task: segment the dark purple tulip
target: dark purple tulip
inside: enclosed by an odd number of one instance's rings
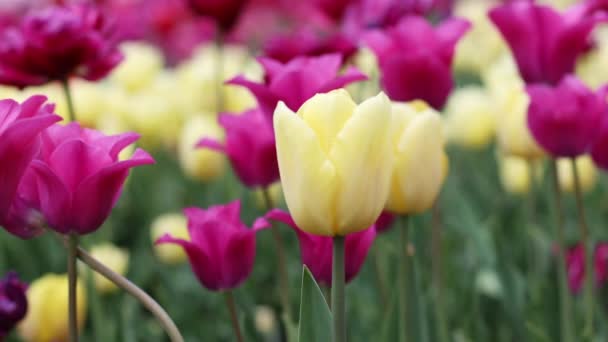
[[[242,76],[238,76],[227,83],[244,86],[255,96],[261,109],[269,119],[271,119],[278,101],[282,101],[292,110],[296,112],[303,103],[318,93],[324,93],[341,88],[353,82],[367,79],[367,77],[354,67],[348,68],[343,75],[338,75],[342,62],[342,57],[337,54],[330,54],[317,57],[299,57],[285,64],[272,59],[262,57],[257,59],[265,70],[265,83],[252,82]]]
[[[387,231],[391,228],[397,217],[396,215],[391,213],[387,211],[383,211],[376,221],[375,225],[377,233],[383,233]]]
[[[0,36],[0,83],[20,87],[39,85],[56,80],[64,80],[72,76],[79,77],[93,81],[103,78],[122,60],[122,55],[117,48],[117,42],[114,38],[113,27],[107,17],[93,7],[92,6],[49,7],[25,17],[19,26],[4,30]]]
[[[454,84],[451,67],[456,43],[469,28],[470,24],[465,20],[454,18],[446,20],[434,28],[424,17],[414,16],[408,16],[401,20],[397,26],[384,31],[376,30],[365,35],[364,40],[374,52],[378,59],[381,71],[381,83],[388,96],[395,101],[409,101],[418,99],[423,100],[436,109],[442,109]]]
[[[283,63],[286,63],[298,57],[305,56],[317,56],[334,53],[341,54],[343,62],[347,61],[357,50],[357,46],[355,42],[344,34],[339,32],[328,34],[318,33],[308,29],[304,29],[290,34],[273,36],[263,46],[264,56],[271,58]]]
[[[567,76],[555,87],[544,84],[535,84],[527,87],[527,91],[530,97],[530,102],[528,110],[528,126],[533,136],[540,146],[555,157],[575,157],[588,152],[593,144],[603,117],[606,113],[607,108],[605,98],[601,92],[595,93],[590,90],[579,80],[573,76]]]
[[[225,153],[230,160],[234,170],[243,184],[249,187],[266,187],[279,180],[279,173],[274,132],[271,124],[260,109],[251,109],[240,115],[226,114],[220,114],[218,121],[226,131],[225,144],[212,139],[204,138],[196,145],[200,147],[210,148]]]
[[[0,340],[2,340],[26,315],[28,308],[28,304],[26,295],[27,285],[19,280],[17,274],[13,272],[8,272],[4,278],[0,280]]]
[[[599,18],[585,15],[580,10],[574,9],[568,12],[561,14],[549,6],[541,5],[526,1],[515,1],[497,7],[490,11],[489,16],[509,45],[517,63],[521,75],[526,83],[543,83],[556,84],[566,75],[573,72],[575,67],[577,58],[589,48],[589,37]]]
[[[233,28],[237,22],[240,15],[248,0],[187,0],[191,8],[196,14],[214,19],[222,31],[226,32]]]

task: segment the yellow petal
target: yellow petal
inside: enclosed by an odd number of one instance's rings
[[[286,107],[284,103],[280,102],[274,114],[274,121],[277,153],[282,186],[286,203],[294,220],[302,230],[312,234],[329,236],[333,235],[332,230],[334,219],[334,200],[336,188],[336,174],[333,165],[327,158],[314,131],[309,127],[303,119]]]

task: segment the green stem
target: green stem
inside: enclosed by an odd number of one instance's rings
[[[585,322],[583,336],[587,336],[589,339],[593,339],[594,325],[594,309],[593,286],[593,278],[594,270],[592,257],[593,249],[591,241],[584,208],[583,197],[581,188],[580,177],[575,158],[571,158],[571,166],[573,174],[575,194],[579,221],[579,226],[581,238],[581,244],[584,252],[585,264],[584,296],[586,309]]]
[[[231,291],[225,291],[224,294],[227,306],[230,314],[231,320],[236,337],[238,342],[242,342],[244,341],[239,322],[234,297]]]
[[[68,256],[67,260],[68,278],[68,291],[69,325],[69,330],[70,342],[77,342],[78,340],[77,304],[77,275],[76,266],[78,242],[78,235],[74,234],[70,234],[68,237]]]
[[[403,225],[399,231],[400,235],[399,245],[400,257],[398,264],[398,275],[399,297],[399,319],[400,317],[399,332],[400,342],[407,342],[407,275],[408,253],[407,254],[408,242],[408,227],[409,221],[407,216],[403,216],[401,220]]]
[[[333,272],[332,276],[331,305],[333,320],[333,342],[346,342],[346,331],[345,308],[345,237],[341,236],[335,236],[333,239]]]
[[[224,84],[224,60],[223,62],[224,54],[224,35],[221,29],[219,27],[215,38],[216,40],[217,51],[216,62],[217,60],[215,73],[217,103],[216,101],[217,113],[221,113],[224,109],[223,82]]]
[[[444,312],[442,271],[442,246],[441,215],[438,201],[432,208],[431,232],[432,272],[433,287],[435,295],[434,302],[434,307],[438,330],[438,338],[440,342],[444,342],[448,341],[448,333],[447,324]]]
[[[551,162],[552,176],[552,181],[554,190],[555,212],[556,217],[555,228],[555,234],[557,239],[558,249],[557,255],[558,263],[558,275],[560,303],[560,316],[561,324],[560,324],[562,339],[563,342],[569,342],[573,341],[572,334],[572,308],[570,294],[568,291],[568,284],[566,270],[567,269],[564,250],[565,249],[564,236],[564,223],[562,206],[561,191],[559,181],[559,176],[557,168],[557,160],[553,159]]]
[[[382,307],[387,307],[387,295],[386,286],[384,281],[382,269],[382,265],[377,244],[377,242],[374,244],[377,246],[372,246],[372,250],[370,251],[372,255],[374,272],[379,295]]]
[[[75,110],[73,101],[69,85],[69,81],[66,79],[62,81],[61,82],[61,83],[66,100],[66,102],[68,109],[68,117],[70,122],[75,122],[76,120]]]

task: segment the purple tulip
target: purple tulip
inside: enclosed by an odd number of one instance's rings
[[[595,140],[592,145],[591,150],[591,156],[596,166],[608,172],[608,115],[604,114],[601,121]]]
[[[397,26],[384,31],[376,30],[365,35],[364,40],[374,52],[378,58],[381,71],[381,83],[388,96],[395,101],[423,100],[433,107],[439,110],[443,107],[454,84],[451,67],[456,43],[469,28],[470,24],[465,20],[454,18],[446,20],[434,28],[426,19],[416,16],[407,16],[400,21]]]
[[[26,295],[27,285],[19,280],[17,274],[9,271],[3,279],[0,279],[0,342],[25,316],[28,309],[28,304]]]
[[[332,267],[333,241],[331,237],[319,236],[310,234],[298,228],[288,212],[277,209],[272,209],[266,216],[266,218],[284,223],[294,229],[298,237],[300,248],[302,263],[308,267],[315,278],[320,283],[331,287],[332,279]],[[376,228],[373,226],[365,230],[355,233],[346,236],[345,247],[345,281],[350,282],[359,272],[364,262],[369,250],[375,239],[376,235]]]
[[[44,104],[47,99],[43,96],[32,96],[21,104],[9,99],[0,101],[0,165],[4,165],[0,169],[0,224],[8,230],[8,214],[17,196],[17,191],[28,166],[37,153],[40,147],[40,135],[43,130],[62,118],[53,113],[54,105]]]
[[[210,290],[215,291],[227,290],[235,288],[245,281],[252,271],[256,252],[256,232],[269,226],[268,222],[262,218],[256,219],[251,230],[240,221],[240,201],[236,200],[230,204],[213,206],[207,209],[193,208],[188,208],[183,211],[187,217],[190,240],[179,239],[166,234],[157,240],[157,244],[169,243],[181,246],[188,256],[193,271],[203,286]]]
[[[127,133],[111,136],[107,136],[97,131],[83,128],[77,123],[72,123],[65,126],[55,125],[46,130],[42,136],[42,145],[39,157],[30,164],[35,176],[39,208],[50,227],[61,233],[87,234],[97,230],[109,215],[119,197],[130,168],[155,162],[150,155],[138,148],[130,159],[119,161],[119,154],[123,149],[137,140],[139,136],[134,133]]]
[[[187,0],[191,8],[196,14],[214,19],[221,30],[226,32],[232,29],[237,22],[242,11],[248,1],[246,0]]]
[[[383,233],[389,230],[393,225],[397,217],[396,215],[391,213],[387,211],[383,211],[376,221],[375,224],[376,229],[377,233]]]
[[[251,109],[240,115],[226,114],[220,114],[219,122],[226,132],[225,144],[209,138],[203,138],[196,147],[210,148],[224,153],[228,156],[235,171],[242,183],[249,187],[266,187],[279,180],[279,173],[274,132],[270,123],[260,109]]]
[[[557,84],[564,76],[573,72],[575,67],[577,58],[589,48],[589,40],[592,30],[600,19],[595,16],[587,16],[579,10],[574,10],[561,14],[549,6],[535,4],[533,1],[513,1],[513,2],[499,6],[490,11],[489,16],[511,48],[521,75],[526,83],[542,83]]]
[[[318,33],[312,30],[304,28],[291,34],[283,35],[276,35],[272,37],[264,44],[263,48],[265,56],[278,61],[282,63],[286,63],[298,57],[307,56],[311,57],[334,53],[341,54],[343,63],[357,52],[357,46],[355,42],[343,33],[337,32],[328,34]]]
[[[605,98],[601,92],[595,93],[590,90],[579,80],[573,76],[567,76],[555,87],[544,84],[535,84],[527,87],[527,91],[530,97],[530,102],[528,110],[528,126],[533,136],[540,146],[555,157],[574,157],[588,152],[594,142],[599,127],[607,109]]]
[[[569,249],[566,254],[566,261],[568,280],[570,290],[575,294],[579,293],[583,286],[585,275],[585,253],[581,244],[577,244],[577,245]],[[594,266],[594,272],[595,284],[598,288],[604,285],[608,279],[608,243],[604,242],[598,244],[595,249],[593,260]]]
[[[338,75],[341,65],[342,57],[337,54],[330,54],[317,57],[299,57],[285,64],[269,58],[258,58],[258,62],[263,66],[265,73],[265,83],[257,83],[246,79],[241,75],[227,82],[231,84],[245,86],[257,98],[260,108],[270,120],[279,101],[283,101],[291,110],[297,111],[302,104],[316,94],[328,92],[332,90],[341,88],[353,82],[367,79],[367,77],[355,68],[351,67],[342,75]]]
[[[0,36],[0,83],[20,87],[39,85],[56,80],[65,80],[72,76],[80,77],[92,81],[104,78],[122,59],[122,55],[117,48],[117,42],[114,38],[113,27],[108,19],[93,7],[92,6],[50,7],[25,17],[19,26],[4,30]]]

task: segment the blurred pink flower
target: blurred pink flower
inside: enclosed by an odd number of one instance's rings
[[[377,233],[383,233],[389,230],[393,225],[393,224],[397,218],[397,216],[387,211],[383,211],[376,221],[375,225]]]
[[[414,16],[408,16],[401,20],[396,27],[383,31],[375,30],[365,35],[364,40],[374,52],[378,59],[381,71],[381,83],[388,96],[395,101],[423,100],[436,109],[442,109],[453,87],[454,82],[451,68],[456,43],[469,28],[470,24],[465,20],[454,18],[443,21],[439,26],[433,27],[424,17]]]
[[[186,0],[192,9],[196,14],[214,19],[217,24],[222,31],[227,32],[233,28],[237,21],[242,11],[248,0]]]
[[[56,80],[63,80],[73,76],[80,77],[93,81],[104,77],[121,61],[122,56],[117,48],[112,23],[94,7],[82,5],[65,7],[49,7],[26,16],[18,26],[5,29],[0,36],[0,83],[20,87],[39,85]]]
[[[269,226],[268,222],[262,218],[256,219],[251,230],[240,221],[240,201],[236,200],[230,204],[213,206],[207,209],[189,208],[183,210],[188,220],[189,240],[179,239],[166,234],[157,240],[156,244],[170,243],[180,245],[188,256],[193,271],[205,288],[214,291],[229,290],[237,287],[246,280],[253,268],[256,251],[256,232]]]
[[[566,262],[569,286],[572,292],[576,294],[579,293],[583,286],[585,274],[585,258],[584,251],[581,244],[578,244],[568,250],[566,256]],[[598,244],[596,246],[593,258],[594,266],[594,274],[595,284],[598,288],[604,285],[608,279],[608,243],[603,242]]]
[[[320,283],[331,287],[332,277],[333,241],[331,237],[312,235],[301,230],[292,219],[289,213],[278,209],[272,209],[265,217],[269,219],[281,222],[293,228],[298,237],[300,248],[302,263],[308,267],[315,278]],[[349,282],[356,277],[364,262],[369,250],[375,239],[376,235],[376,228],[373,226],[357,233],[347,235],[345,243],[345,281]]]
[[[271,123],[260,109],[253,109],[239,115],[224,113],[220,115],[218,121],[225,130],[226,134],[225,143],[221,143],[214,139],[204,138],[196,145],[199,147],[209,148],[225,153],[230,160],[234,170],[242,183],[249,187],[266,187],[279,180],[279,173],[274,133]]]
[[[3,279],[0,279],[0,341],[4,339],[10,332],[26,315],[28,308],[28,303],[26,295],[27,285],[19,280],[18,275],[14,272],[8,272]]]

